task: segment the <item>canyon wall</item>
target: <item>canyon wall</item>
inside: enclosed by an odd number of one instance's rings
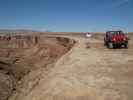
[[[10,96],[18,90],[19,86],[20,82],[21,83],[21,87],[24,83],[21,82],[26,75],[32,73],[30,72],[35,71],[42,68],[43,69],[48,70],[47,65],[54,64],[54,62],[72,48],[75,43],[75,41],[67,38],[62,37],[58,37],[39,35],[13,35],[15,36],[7,35],[2,35],[4,36],[0,36],[0,81],[0,100],[7,100],[9,96]]]

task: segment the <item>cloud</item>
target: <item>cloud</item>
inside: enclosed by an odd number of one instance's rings
[[[126,4],[131,0],[121,0],[120,5]]]
[[[116,0],[116,1],[112,3],[111,8],[114,8],[122,6],[127,4],[131,1],[129,0]]]

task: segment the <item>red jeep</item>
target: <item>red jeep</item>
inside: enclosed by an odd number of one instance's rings
[[[106,32],[106,34],[104,38],[104,43],[107,47],[112,48],[114,48],[124,46],[126,48],[128,48],[128,41],[129,39],[126,34],[125,34],[121,31],[110,31]]]

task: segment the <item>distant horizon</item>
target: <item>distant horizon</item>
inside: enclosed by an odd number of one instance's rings
[[[100,31],[91,30],[89,31],[90,30],[86,31],[85,30],[81,31],[77,30],[77,31],[76,30],[72,31],[67,30],[65,31],[57,30],[59,31],[54,30],[56,31],[47,29],[45,30],[33,28],[1,28],[0,26],[0,30],[21,30],[34,31],[47,32],[102,32],[110,31],[115,30],[113,31],[117,30],[115,31],[120,30],[122,30],[124,32],[133,32],[133,31],[131,31],[125,30],[121,28],[122,29],[118,28],[119,29],[115,28],[117,29],[113,28],[115,29],[111,28],[113,29],[110,28]]]
[[[0,27],[0,32],[3,31],[10,31],[8,32],[13,31],[25,31],[38,32],[45,32],[58,33],[87,33],[85,32],[81,32],[71,31],[73,32],[69,31],[71,32],[65,31],[67,32],[63,31],[62,32],[60,31],[47,31],[49,30],[43,31],[31,29],[1,29]],[[88,31],[86,32],[97,33],[105,33],[107,31],[100,31],[102,32],[98,31],[100,32],[96,31]],[[128,33],[133,33],[133,31],[129,32],[130,31],[127,32],[122,30],[123,32]],[[120,31],[118,30],[106,30],[109,31]]]

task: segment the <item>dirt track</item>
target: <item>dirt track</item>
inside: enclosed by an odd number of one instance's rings
[[[130,43],[130,48],[128,49],[118,49],[110,50],[103,46],[103,44],[101,40],[97,40],[93,39],[91,44],[91,48],[86,50],[85,45],[85,39],[83,38],[77,37],[79,38],[73,38],[78,41],[77,42],[73,48],[66,54],[57,61],[54,66],[46,72],[46,70],[37,70],[28,75],[24,80],[24,84],[20,92],[18,92],[8,100],[132,100],[133,96],[133,67],[132,69],[133,63],[133,50],[132,43]]]

